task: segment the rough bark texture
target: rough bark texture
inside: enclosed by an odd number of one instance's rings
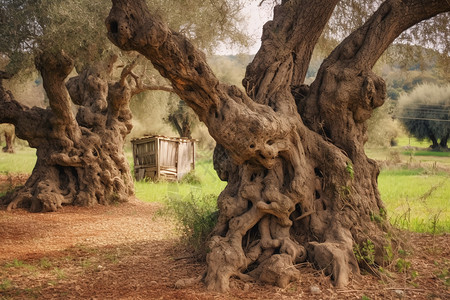
[[[113,67],[113,59],[105,66],[101,65],[87,69],[75,77],[65,80],[73,68],[72,60],[64,54],[54,55],[43,53],[36,60],[36,67],[42,74],[44,87],[49,99],[50,107],[46,109],[26,107],[15,100],[11,92],[7,91],[0,85],[0,123],[11,123],[15,125],[17,137],[28,141],[30,146],[36,148],[37,161],[33,171],[25,186],[4,198],[3,202],[9,210],[18,207],[28,207],[32,212],[45,211],[54,211],[66,204],[85,206],[125,201],[134,193],[133,181],[123,150],[124,139],[131,129],[131,113],[128,106],[130,99],[134,92],[126,80],[131,71],[126,67],[119,82],[111,82],[110,77]],[[73,104],[77,104],[77,115],[73,114]]]
[[[355,245],[362,245],[369,240],[375,245],[375,263],[382,264],[388,224],[371,221],[374,215],[383,215],[384,209],[377,187],[378,165],[366,156],[363,149],[367,138],[366,121],[374,109],[384,103],[386,92],[384,81],[370,70],[389,44],[403,31],[415,23],[450,9],[448,1],[416,0],[403,1],[387,0],[365,24],[340,44],[323,63],[314,82],[309,87],[303,83],[314,46],[338,1],[284,1],[275,8],[274,20],[264,26],[261,49],[248,67],[244,83],[246,93],[235,87],[220,83],[207,65],[203,54],[181,35],[171,30],[159,19],[150,13],[144,1],[113,0],[113,7],[106,22],[110,40],[123,50],[137,50],[150,60],[163,76],[171,80],[175,92],[192,107],[218,144],[214,157],[215,167],[221,179],[228,181],[228,185],[218,198],[219,219],[209,244],[210,251],[207,257],[208,268],[205,280],[208,288],[225,291],[229,288],[229,277],[237,276],[244,280],[256,279],[283,287],[302,275],[293,265],[308,260],[330,274],[338,287],[346,286],[351,273],[358,273],[359,269],[353,250]]]

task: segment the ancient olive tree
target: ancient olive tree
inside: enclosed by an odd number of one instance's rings
[[[205,281],[208,288],[225,291],[229,288],[229,277],[235,276],[245,279],[256,279],[284,286],[301,275],[294,264],[308,260],[329,273],[338,287],[347,285],[351,273],[360,271],[353,250],[356,245],[374,243],[375,263],[382,263],[384,246],[388,241],[385,234],[388,225],[371,221],[371,216],[384,214],[384,207],[377,188],[378,165],[364,154],[364,144],[367,138],[365,121],[369,118],[373,109],[382,105],[387,97],[384,80],[370,71],[378,59],[395,38],[411,26],[425,19],[450,10],[450,2],[443,0],[385,0],[367,21],[339,44],[323,62],[313,83],[309,86],[303,84],[313,50],[338,1],[283,0],[274,10],[274,19],[264,25],[261,48],[247,70],[243,83],[245,90],[219,82],[205,61],[205,56],[182,35],[172,30],[159,18],[149,11],[144,1],[113,0],[113,6],[106,21],[109,39],[123,50],[136,50],[149,59],[162,75],[170,80],[176,93],[192,107],[218,144],[215,153],[215,168],[222,179],[228,181],[228,185],[218,198],[219,218],[209,243],[208,266]]]
[[[2,79],[8,79],[13,75],[29,72],[35,67],[40,74],[49,102],[49,108],[28,107],[16,100],[13,94],[0,83],[0,123],[10,123],[14,125],[18,137],[27,141],[31,147],[36,148],[37,161],[32,174],[24,186],[1,199],[1,203],[12,209],[16,207],[26,207],[33,211],[55,211],[64,204],[87,205],[125,201],[134,193],[133,181],[123,151],[124,139],[131,129],[131,113],[128,106],[131,96],[140,91],[143,86],[128,67],[124,68],[122,74],[112,74],[116,69],[113,65],[118,55],[104,54],[105,38],[100,39],[101,26],[95,20],[103,19],[106,11],[101,6],[86,2],[84,7],[78,3],[60,3],[44,0],[21,0],[17,1],[3,0],[0,14],[2,35],[0,41],[0,53],[8,63]],[[98,62],[109,57],[104,63]],[[73,72],[76,66],[78,73]],[[83,25],[85,33],[80,29]]]
[[[440,86],[432,84],[424,84],[416,87],[411,93],[401,95],[398,101],[398,112],[397,116],[408,132],[412,135],[421,140],[428,139],[432,142],[431,149],[447,149],[447,142],[450,136],[450,85],[444,86]]]
[[[128,106],[131,96],[144,88],[139,84],[129,83],[127,79],[132,74],[130,68],[124,68],[119,80],[111,81],[114,59],[110,60],[109,65],[88,68],[83,72],[65,82],[66,77],[72,72],[74,66],[73,61],[63,53],[52,55],[47,53],[37,57],[36,66],[42,75],[45,90],[49,99],[50,107],[46,109],[35,107],[29,108],[15,100],[13,95],[0,84],[0,122],[7,122],[15,125],[17,137],[27,140],[30,146],[36,148],[37,161],[32,174],[24,186],[5,198],[4,202],[11,209],[18,206],[29,207],[31,211],[54,211],[66,204],[84,205],[103,204],[127,200],[134,191],[133,181],[123,150],[124,139],[131,129],[131,113]],[[72,110],[72,103],[79,106],[75,115]]]
[[[123,151],[124,140],[132,127],[129,103],[132,96],[146,90],[156,90],[173,91],[170,87],[148,78],[139,77],[137,71],[140,60],[122,53],[107,40],[103,23],[108,11],[108,1],[3,0],[0,9],[0,57],[7,61],[6,72],[0,71],[0,79],[8,80],[15,75],[36,69],[40,73],[49,104],[49,108],[27,107],[20,102],[0,83],[0,123],[15,124],[17,136],[28,141],[30,146],[37,149],[37,163],[25,186],[0,200],[7,208],[26,207],[33,211],[54,211],[66,204],[87,206],[99,203],[104,204],[127,200],[133,193],[134,187],[128,164]],[[202,49],[213,47],[222,39],[242,40],[243,35],[237,32],[240,4],[238,0],[230,0],[221,4],[214,2],[196,0],[190,2],[190,8],[187,12],[183,3],[168,1],[151,1],[151,6],[172,20],[171,24],[195,40]],[[220,39],[211,39],[213,31],[220,32]],[[166,9],[168,4],[172,4],[170,10]]]

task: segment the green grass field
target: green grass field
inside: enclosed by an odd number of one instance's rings
[[[15,154],[4,153],[0,150],[0,173],[6,174],[7,173],[27,173],[31,174],[35,164],[36,160],[36,153],[35,149],[27,148],[21,148],[17,150]]]
[[[415,155],[402,153],[398,150],[406,143],[428,147],[427,143],[403,139],[398,146],[392,149],[367,149],[368,156],[380,160],[388,160],[394,155],[403,162],[404,167],[390,167],[382,170],[378,180],[380,193],[388,211],[388,217],[395,226],[413,231],[438,233],[445,232],[450,232],[450,173],[444,169],[450,167],[450,155],[440,155],[430,151],[416,151]],[[135,183],[136,196],[143,201],[167,203],[171,200],[191,201],[196,199],[215,198],[222,191],[226,184],[217,177],[212,165],[212,153],[200,153],[196,166],[194,180],[189,180],[178,183],[174,182],[149,182],[141,181]],[[0,173],[6,174],[17,173],[31,173],[35,163],[35,149],[23,148],[15,154],[8,154],[0,152]],[[127,157],[132,166],[132,156],[131,151],[127,149]],[[441,165],[445,168],[435,168]]]
[[[433,143],[429,142],[431,141],[425,140],[420,141],[414,138],[405,136],[401,136],[397,138],[396,139],[399,147],[400,146],[408,146],[420,148],[427,148]]]
[[[387,169],[382,171],[378,180],[380,192],[387,209],[388,217],[393,225],[400,228],[418,232],[428,232],[435,233],[450,232],[450,177],[448,173],[442,171],[434,173],[422,168],[417,169]]]
[[[198,178],[199,183],[194,183],[183,181],[179,183],[175,182],[151,182],[139,181],[135,183],[136,196],[143,201],[156,202],[164,202],[170,199],[189,199],[191,196],[195,198],[201,198],[207,195],[213,195],[217,196],[225,187],[226,183],[221,181],[217,176],[215,171],[213,168],[211,159],[205,159],[197,162],[195,170],[195,177]]]

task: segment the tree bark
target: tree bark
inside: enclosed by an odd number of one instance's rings
[[[434,134],[432,133],[429,134],[429,139],[431,140],[432,144],[431,146],[430,144],[430,148],[433,149],[437,149],[439,146],[438,140]]]
[[[135,92],[127,79],[130,72],[126,67],[119,82],[110,81],[113,59],[106,65],[95,66],[85,70],[77,76],[70,78],[66,83],[66,78],[73,68],[72,60],[63,53],[56,55],[42,53],[36,60],[36,66],[42,75],[45,89],[51,106],[46,109],[26,107],[15,100],[12,94],[0,85],[0,121],[15,124],[17,136],[28,141],[30,146],[36,148],[37,161],[32,173],[25,186],[4,198],[2,203],[8,205],[6,209],[13,209],[17,207],[26,207],[35,212],[55,211],[63,205],[76,205],[87,206],[126,201],[134,192],[134,186],[128,164],[123,151],[124,139],[131,129],[131,113],[128,106],[131,97]],[[76,117],[72,112],[72,103],[79,105]]]
[[[209,289],[227,291],[230,277],[237,276],[245,280],[256,279],[283,287],[302,276],[293,264],[308,260],[332,276],[337,287],[347,285],[351,272],[358,273],[359,265],[354,254],[355,245],[374,244],[375,264],[382,265],[385,248],[393,240],[385,239],[390,224],[373,216],[385,216],[385,210],[377,188],[378,165],[364,154],[364,144],[367,140],[366,122],[374,109],[384,103],[386,92],[384,81],[370,70],[388,45],[403,31],[415,23],[450,9],[447,1],[415,0],[406,1],[386,0],[369,20],[339,45],[323,63],[314,82],[309,87],[303,84],[312,51],[337,1],[284,1],[275,8],[274,20],[264,26],[262,47],[248,68],[244,82],[246,94],[236,87],[220,83],[206,63],[204,55],[181,35],[169,29],[161,20],[150,13],[144,1],[113,0],[113,6],[106,23],[110,40],[123,50],[137,50],[150,60],[163,76],[170,80],[176,93],[196,112],[218,144],[214,156],[214,165],[221,179],[228,181],[228,185],[218,198],[219,219],[209,243],[208,266],[205,282]]]

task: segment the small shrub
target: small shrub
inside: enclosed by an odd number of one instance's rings
[[[184,183],[188,184],[197,185],[201,184],[201,180],[199,176],[196,175],[195,170],[190,171],[190,172],[183,176],[180,183]]]
[[[372,212],[370,212],[370,217],[371,221],[373,221],[377,223],[382,224],[387,218],[386,210],[380,207],[379,214]]]
[[[15,259],[10,263],[6,263],[5,266],[7,268],[24,268],[30,270],[34,270],[34,268],[33,266],[28,264],[23,261],[16,259]]]
[[[188,245],[192,247],[198,257],[204,257],[206,254],[206,250],[205,243],[207,239],[217,222],[217,196],[213,195],[206,195],[199,197],[195,197],[191,192],[190,196],[182,198],[172,197],[168,199],[165,209],[159,212],[161,214],[174,216],[178,224],[178,227],[184,236],[184,240]]]
[[[397,272],[401,273],[405,273],[409,270],[411,266],[411,262],[403,258],[399,258],[396,263],[396,266]]]
[[[354,249],[354,254],[359,263],[364,262],[368,265],[371,266],[375,265],[375,249],[374,245],[372,241],[368,239],[366,242],[363,242],[362,246],[358,244],[355,244]]]
[[[39,265],[41,268],[48,269],[51,267],[52,267],[52,263],[46,258],[42,258],[39,262]]]
[[[11,288],[12,287],[12,283],[9,279],[5,279],[0,282],[0,291],[5,291]]]

